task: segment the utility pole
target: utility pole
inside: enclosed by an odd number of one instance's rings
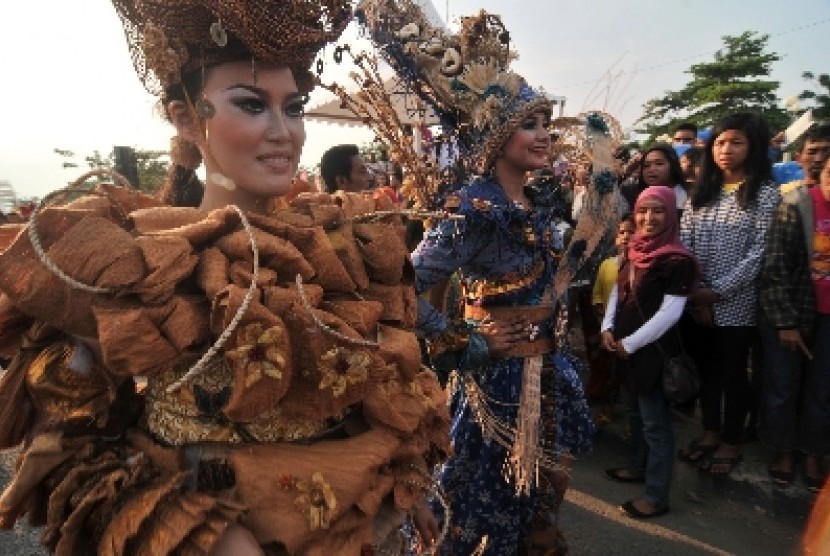
[[[133,148],[125,146],[114,146],[113,150],[115,166],[115,170],[126,178],[134,189],[139,189],[139,179],[136,154]]]

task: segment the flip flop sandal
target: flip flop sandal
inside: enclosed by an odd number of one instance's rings
[[[725,476],[731,473],[737,465],[743,461],[743,454],[732,457],[712,457],[704,464],[700,466],[700,470],[708,473],[714,476]],[[727,471],[714,471],[713,466],[728,466]]]
[[[529,538],[525,539],[524,544],[524,552],[520,553],[529,556],[566,556],[569,552],[569,547],[565,538],[561,531],[557,530],[555,539],[552,543],[546,542],[535,542]]]
[[[608,479],[616,482],[625,483],[639,483],[641,484],[645,482],[645,477],[640,475],[634,476],[627,476],[622,474],[628,472],[628,470],[624,468],[609,468],[604,471],[604,476]]]
[[[785,487],[790,486],[794,482],[795,476],[795,472],[791,471],[775,470],[777,469],[768,468],[768,474],[775,485],[781,487]]]
[[[648,519],[658,517],[666,514],[670,511],[668,506],[666,506],[658,509],[650,513],[643,512],[637,509],[632,500],[629,500],[620,506],[620,508],[627,516],[638,519]]]
[[[686,450],[682,449],[678,450],[678,457],[682,462],[692,464],[697,464],[713,453],[717,449],[718,445],[717,444],[709,445],[700,444],[698,440],[692,440]]]

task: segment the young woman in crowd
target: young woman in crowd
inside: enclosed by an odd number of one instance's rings
[[[618,369],[625,389],[635,399],[631,413],[631,454],[627,467],[607,469],[606,478],[623,483],[645,483],[645,496],[625,502],[621,507],[627,515],[637,518],[649,518],[666,514],[669,509],[669,493],[674,457],[674,437],[668,403],[663,394],[661,378],[665,360],[679,353],[681,345],[677,323],[682,315],[688,296],[694,285],[697,269],[692,256],[679,240],[675,198],[672,190],[664,186],[649,186],[639,196],[634,207],[635,233],[631,241],[615,287],[612,291],[602,326],[603,347],[615,353],[619,359]]]
[[[630,206],[634,206],[638,194],[647,187],[661,185],[673,188],[677,202],[677,210],[681,211],[688,195],[684,187],[685,180],[675,150],[668,143],[657,143],[645,150],[642,155],[642,160],[639,170],[639,180],[636,188],[623,189]]]
[[[364,257],[339,257],[325,234],[338,233],[341,246],[359,254],[352,232],[335,225],[376,207],[344,208],[360,200],[344,197],[342,206],[326,195],[305,197],[278,213],[269,213],[271,199],[289,192],[304,141],[303,106],[311,81],[308,70],[321,46],[337,38],[352,16],[347,2],[114,0],[142,79],[149,90],[159,93],[176,131],[170,192],[194,183],[192,173],[204,160],[207,178],[198,208],[166,207],[134,191],[104,188],[101,194],[44,209],[0,256],[0,287],[4,291],[2,350],[14,356],[0,383],[0,446],[23,446],[14,477],[0,498],[0,527],[10,528],[27,513],[33,525],[44,525],[44,545],[59,554],[208,554],[215,555],[399,553],[399,528],[406,511],[412,511],[426,545],[440,534],[425,505],[432,458],[448,448],[446,404],[434,374],[420,371],[420,351],[412,328],[415,313],[389,315],[386,308],[413,297],[403,274],[408,262],[400,225],[355,224]],[[146,387],[138,392],[133,376],[146,377]]]
[[[684,151],[679,158],[680,165],[684,178],[686,189],[687,192],[698,179],[700,168],[703,158],[704,151],[703,147],[693,146]]]
[[[749,113],[737,113],[718,121],[706,146],[699,180],[690,195],[690,204],[681,219],[681,239],[699,261],[702,274],[702,286],[688,299],[694,323],[689,323],[687,345],[701,372],[700,402],[704,429],[702,435],[678,453],[681,460],[698,465],[714,474],[728,474],[742,458],[739,442],[750,402],[750,390],[747,372],[748,355],[756,334],[757,285],[767,229],[781,197],[770,177],[771,168],[767,153],[769,131],[762,117]]]

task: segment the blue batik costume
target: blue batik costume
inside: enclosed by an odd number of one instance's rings
[[[419,326],[426,337],[440,337],[449,330],[458,338],[467,332],[469,340],[457,361],[461,377],[454,382],[452,436],[454,455],[440,471],[441,482],[451,501],[453,527],[442,549],[442,554],[471,554],[486,535],[488,554],[513,554],[529,530],[534,517],[544,513],[544,498],[554,496],[543,477],[527,491],[519,494],[509,464],[513,439],[503,435],[503,428],[516,430],[525,369],[525,357],[490,359],[483,337],[475,332],[475,325],[498,307],[535,307],[538,320],[538,339],[526,345],[539,344],[541,360],[539,439],[539,459],[550,467],[562,453],[578,454],[591,448],[592,424],[572,355],[553,351],[554,301],[550,290],[557,264],[550,242],[555,217],[565,213],[566,205],[556,191],[526,189],[535,206],[528,211],[510,201],[501,186],[490,177],[476,180],[458,194],[463,221],[446,220],[431,228],[413,255],[418,293],[426,291],[459,270],[466,318],[461,325],[451,323],[423,299],[419,306]]]
[[[425,238],[412,255],[419,295],[458,274],[461,282],[462,304],[457,318],[447,318],[424,300],[419,300],[419,326],[437,371],[456,370],[450,379],[453,455],[436,473],[450,500],[450,513],[440,512],[444,525],[451,524],[441,546],[441,554],[467,556],[471,554],[510,555],[525,549],[560,549],[555,515],[566,490],[569,456],[589,450],[593,427],[576,368],[579,362],[555,338],[565,338],[566,313],[559,308],[572,279],[590,270],[617,221],[621,204],[612,172],[611,141],[601,117],[585,116],[586,131],[566,136],[581,137],[568,151],[581,150],[592,164],[594,174],[579,223],[560,260],[553,251],[555,218],[566,215],[566,206],[554,180],[527,187],[523,192],[533,206],[524,208],[514,203],[494,176],[541,169],[537,159],[518,160],[504,151],[515,132],[541,113],[550,118],[553,106],[543,91],[535,89],[511,69],[510,35],[497,15],[485,13],[461,19],[458,34],[434,25],[414,0],[363,0],[354,12],[379,53],[406,86],[398,93],[417,95],[439,118],[445,140],[457,148],[459,172],[445,179],[427,153],[415,152],[413,137],[398,133],[400,123],[384,92],[369,94],[376,67],[356,76],[363,90],[355,99],[341,94],[345,106],[363,103],[358,115],[378,114],[368,120],[408,174],[404,189],[416,208],[427,209],[432,220]],[[498,327],[520,323],[526,334],[515,331],[511,346],[491,358],[481,324],[491,321]],[[507,166],[498,164],[501,158],[509,159]],[[501,338],[489,328],[490,338]]]

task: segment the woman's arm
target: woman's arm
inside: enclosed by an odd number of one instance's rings
[[[622,346],[627,353],[631,354],[662,337],[681,317],[686,303],[686,297],[666,294],[658,311],[632,334],[621,340]]]
[[[477,232],[466,221],[444,220],[429,230],[411,256],[416,276],[415,285],[416,291],[419,295],[446,280],[459,268],[473,260],[482,248],[482,234]],[[416,327],[420,334],[428,338],[446,331],[448,327],[447,318],[431,304],[419,297],[418,302],[418,319]]]
[[[618,297],[618,288],[616,283],[611,290],[602,322],[601,327],[601,332],[609,331],[613,329],[614,322]]]

